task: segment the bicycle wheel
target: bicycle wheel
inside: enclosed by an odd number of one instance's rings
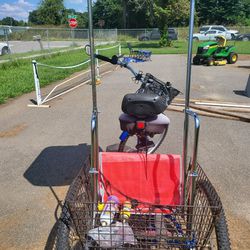
[[[200,249],[205,250],[216,250],[214,249],[223,250],[231,250],[228,228],[224,211],[222,207],[220,199],[216,191],[210,182],[206,181],[197,181],[197,191],[194,206],[201,205],[205,207],[211,211],[205,211],[206,214],[211,212],[210,220],[214,221],[208,221],[209,216],[204,217],[200,215],[195,223],[196,223],[196,228],[199,233],[200,231],[200,237],[204,243]],[[211,223],[214,225],[213,230],[208,231],[204,228]],[[216,208],[218,205],[218,201],[221,206],[221,210],[219,214],[220,215],[216,215]]]
[[[76,233],[70,225],[67,225],[61,220],[58,221],[57,236],[56,241],[56,245],[55,249],[58,250],[78,250],[83,249],[82,245]]]
[[[167,132],[167,127],[162,134],[157,134],[152,137],[148,137],[148,141],[149,141],[148,145],[149,147],[136,148],[136,146],[138,143],[138,136],[136,135],[130,136],[126,139],[125,140],[120,142],[118,150],[118,152],[148,152],[146,153],[151,154],[153,153],[159,148],[166,136]],[[150,146],[151,144],[151,148]]]

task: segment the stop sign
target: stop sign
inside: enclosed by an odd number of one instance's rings
[[[69,21],[69,26],[72,28],[76,28],[78,24],[76,19],[74,18],[70,18]]]

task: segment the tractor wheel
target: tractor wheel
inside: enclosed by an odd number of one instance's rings
[[[231,52],[227,58],[227,60],[228,64],[232,64],[236,63],[236,62],[238,58],[238,57],[237,53]]]
[[[198,37],[197,37],[193,37],[193,41],[197,41],[198,43],[199,39]]]
[[[198,56],[194,56],[193,60],[193,64],[196,65],[200,65],[201,63],[201,61],[199,57]]]
[[[207,66],[213,66],[214,64],[214,59],[212,58],[208,58],[207,62]]]

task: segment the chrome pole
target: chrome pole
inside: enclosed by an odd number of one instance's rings
[[[186,185],[187,199],[188,210],[187,211],[187,230],[191,235],[194,214],[194,204],[196,193],[196,178],[198,177],[197,168],[197,163],[198,145],[199,135],[200,125],[200,121],[198,115],[194,112],[190,110],[186,109],[185,112],[187,116],[192,116],[194,119],[195,126],[194,135],[194,143],[193,150],[192,161],[187,172],[187,181],[188,185]]]
[[[97,177],[99,164],[98,159],[99,150],[98,141],[98,113],[97,104],[96,83],[95,65],[94,50],[94,37],[93,30],[92,9],[92,0],[88,0],[88,4],[89,24],[89,40],[90,50],[91,70],[91,74],[92,92],[93,108],[92,112],[91,125],[91,166],[90,173],[92,176],[92,194],[93,202],[96,203],[98,198],[98,175]]]
[[[184,125],[183,146],[183,165],[185,174],[184,179],[184,199],[186,203],[186,192],[187,172],[188,167],[187,162],[188,140],[189,120],[189,116],[186,111],[187,110],[189,109],[190,99],[190,95],[191,77],[191,73],[192,53],[193,39],[194,17],[195,0],[191,0],[190,3],[190,10],[189,31],[188,51],[187,64],[186,82],[185,101],[185,116]]]

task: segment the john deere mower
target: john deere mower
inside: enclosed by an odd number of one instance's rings
[[[217,36],[215,41],[211,41],[203,43],[198,46],[197,53],[194,57],[193,60],[193,64],[196,65],[204,64],[209,66],[216,65],[234,64],[237,60],[238,59],[238,55],[235,51],[235,46],[226,46],[226,38],[223,36]]]

